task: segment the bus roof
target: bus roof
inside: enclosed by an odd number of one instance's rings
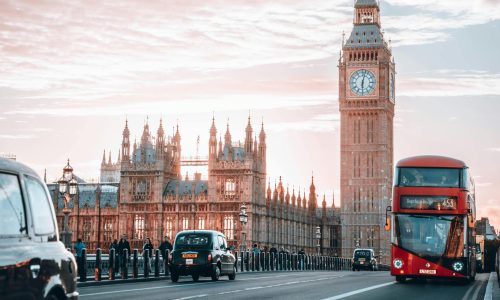
[[[440,156],[428,155],[423,156],[416,156],[403,159],[398,162],[396,167],[432,167],[453,168],[464,168],[468,166],[463,161],[448,157]]]

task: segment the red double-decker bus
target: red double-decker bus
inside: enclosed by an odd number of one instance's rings
[[[398,162],[395,174],[392,209],[392,216],[387,218],[386,229],[391,231],[391,255],[392,259],[391,268],[391,275],[396,276],[396,281],[403,282],[408,278],[434,278],[445,277],[473,281],[476,273],[475,238],[475,209],[474,184],[466,164],[462,161],[452,158],[437,156],[419,156],[405,159]],[[388,207],[388,213],[392,207]]]

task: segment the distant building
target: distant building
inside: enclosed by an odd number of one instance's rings
[[[498,238],[495,228],[489,223],[489,219],[484,217],[479,220],[476,221],[476,234],[478,235],[482,235],[484,236],[486,240],[497,240]]]
[[[118,183],[120,180],[121,160],[120,153],[119,151],[118,158],[116,162],[117,163],[113,163],[111,159],[111,150],[109,153],[108,161],[106,161],[106,152],[104,151],[100,169],[100,182],[103,183]]]
[[[101,165],[101,184],[79,183],[80,192],[68,206],[71,210],[69,226],[73,233],[73,240],[81,236],[92,253],[98,246],[106,250],[113,239],[118,239],[123,233],[128,236],[132,247],[141,248],[145,238],[149,236],[157,247],[165,234],[172,238],[181,230],[194,229],[214,229],[224,233],[231,245],[239,246],[243,229],[246,234],[245,248],[250,248],[253,243],[269,247],[283,248],[296,253],[302,248],[309,253],[317,253],[316,227],[320,226],[321,236],[319,247],[323,254],[340,255],[341,237],[339,209],[332,206],[327,207],[324,196],[320,208],[313,177],[306,197],[306,191],[296,193],[294,188],[285,187],[281,177],[272,190],[269,182],[266,190],[267,143],[263,123],[257,138],[248,117],[244,144],[233,142],[228,123],[224,136],[217,139],[217,129],[213,119],[209,132],[209,154],[204,163],[208,168],[208,180],[202,180],[201,174],[181,177],[181,165],[186,164],[181,158],[181,137],[178,126],[173,136],[166,138],[161,120],[153,141],[148,122],[144,126],[140,142],[135,141],[131,146],[129,127],[126,121],[122,136],[121,156],[115,164],[104,153]],[[57,185],[52,183],[49,187],[53,198],[60,228],[63,220],[63,202],[57,191]],[[244,229],[239,220],[240,207],[243,203],[247,206],[248,222]]]

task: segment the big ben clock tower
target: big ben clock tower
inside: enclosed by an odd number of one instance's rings
[[[339,104],[341,116],[341,208],[342,230],[342,255],[348,258],[356,247],[372,248],[377,255],[381,255],[382,261],[387,262],[389,258],[390,241],[389,234],[384,231],[385,209],[390,203],[393,172],[393,124],[395,97],[395,66],[391,51],[383,36],[380,20],[380,8],[377,0],[355,0],[354,27],[348,39],[343,42],[342,53],[339,62]]]

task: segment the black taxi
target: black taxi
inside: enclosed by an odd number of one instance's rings
[[[59,240],[57,224],[53,205],[46,186],[32,169],[20,163],[0,157],[0,299],[77,299],[79,295],[76,289],[76,263],[73,254],[69,252]]]
[[[378,267],[375,254],[374,253],[373,249],[368,249],[356,248],[353,253],[352,264],[352,269],[353,271],[358,270],[358,271],[362,269],[367,270],[375,271],[378,270]]]
[[[227,274],[230,280],[234,280],[236,276],[235,257],[231,252],[232,248],[227,246],[227,242],[225,236],[220,232],[209,230],[187,230],[179,232],[176,236],[171,254],[169,256],[169,267],[171,274],[171,280],[176,283],[179,279],[179,276],[191,275],[194,281],[198,281],[200,276],[210,277],[215,281],[219,280],[219,277]]]

